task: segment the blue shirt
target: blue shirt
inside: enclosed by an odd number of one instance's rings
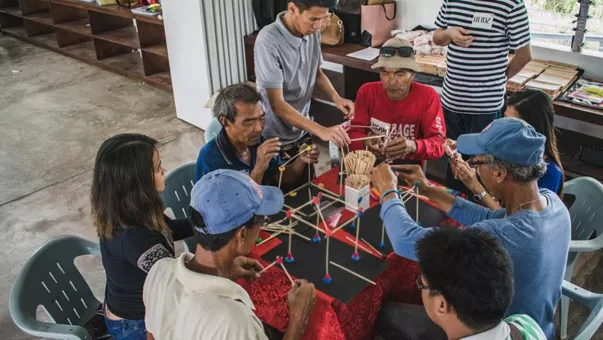
[[[571,222],[568,210],[556,194],[546,189],[539,190],[548,202],[547,207],[541,211],[521,210],[505,218],[505,209],[491,210],[458,197],[448,215],[460,223],[471,227],[486,230],[499,239],[510,255],[513,262],[514,272],[515,292],[512,302],[507,311],[508,315],[519,314],[528,314],[538,323],[548,338],[553,337],[555,308],[561,293],[562,282],[565,272],[571,234]],[[396,254],[413,260],[417,259],[415,246],[416,242],[430,232],[434,228],[421,228],[411,218],[398,198],[389,200],[383,204],[380,214]]]
[[[560,167],[554,160],[548,158],[545,160],[547,164],[547,169],[544,175],[538,180],[538,184],[539,188],[544,189],[548,189],[558,194],[559,194],[559,190],[563,181],[563,174]]]
[[[230,142],[224,129],[222,129],[218,135],[208,143],[200,150],[196,165],[196,171],[195,182],[199,180],[204,175],[215,170],[222,169],[230,169],[243,172],[249,175],[255,165],[257,157],[257,150],[260,144],[253,146],[249,148],[250,152],[250,164],[244,162],[236,156],[236,151]],[[268,167],[263,176],[263,185],[277,185],[276,175],[279,167],[282,163],[278,156],[271,160]],[[260,143],[264,141],[263,137]]]

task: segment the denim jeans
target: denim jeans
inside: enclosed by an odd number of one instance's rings
[[[147,334],[144,319],[138,320],[125,319],[117,320],[112,320],[105,317],[105,323],[107,327],[108,332],[112,337],[113,340],[147,340]]]

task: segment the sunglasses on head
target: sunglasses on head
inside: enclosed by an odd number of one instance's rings
[[[415,52],[413,48],[408,46],[404,46],[402,47],[382,47],[380,50],[380,55],[387,58],[392,57],[397,53],[400,57],[409,57],[416,53]]]

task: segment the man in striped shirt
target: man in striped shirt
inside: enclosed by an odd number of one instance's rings
[[[447,130],[447,137],[454,140],[462,134],[479,132],[495,119],[500,117],[504,108],[504,99],[507,79],[513,77],[531,60],[530,29],[527,11],[523,0],[444,0],[435,23],[439,27],[434,34],[434,43],[443,46],[448,46],[447,68],[442,95],[442,102]],[[448,186],[465,191],[461,182],[455,181],[449,168],[447,174]],[[516,51],[514,56],[509,62],[508,57],[510,49]]]

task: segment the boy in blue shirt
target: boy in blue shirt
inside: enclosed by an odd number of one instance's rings
[[[265,113],[260,96],[254,88],[246,84],[237,84],[225,88],[217,97],[213,108],[214,116],[218,118],[223,127],[218,136],[209,142],[201,149],[197,160],[196,175],[196,181],[206,174],[218,169],[228,169],[245,172],[257,183],[275,186],[282,180],[282,185],[289,186],[299,180],[306,181],[307,166],[318,162],[319,152],[314,145],[310,151],[304,152],[289,165],[285,169],[281,180],[279,168],[283,164],[278,156],[281,149],[281,143],[278,138],[264,139],[261,135],[264,128],[265,118]]]
[[[571,232],[571,222],[568,210],[556,194],[547,189],[539,190],[537,180],[547,170],[543,158],[545,138],[524,121],[516,118],[502,118],[493,122],[480,133],[463,135],[458,138],[457,147],[462,154],[474,155],[469,162],[477,171],[486,189],[503,202],[506,209],[491,210],[450,194],[429,184],[419,166],[393,166],[405,182],[412,186],[418,182],[420,193],[428,198],[452,218],[470,228],[479,228],[487,231],[500,240],[511,256],[514,268],[515,294],[507,314],[527,314],[536,320],[548,338],[553,336],[555,311],[565,271]],[[382,205],[380,214],[396,253],[401,256],[416,260],[415,243],[434,229],[420,227],[409,217],[397,192],[397,178],[388,164],[383,164],[375,169],[372,180],[376,189],[383,193],[381,200]]]

